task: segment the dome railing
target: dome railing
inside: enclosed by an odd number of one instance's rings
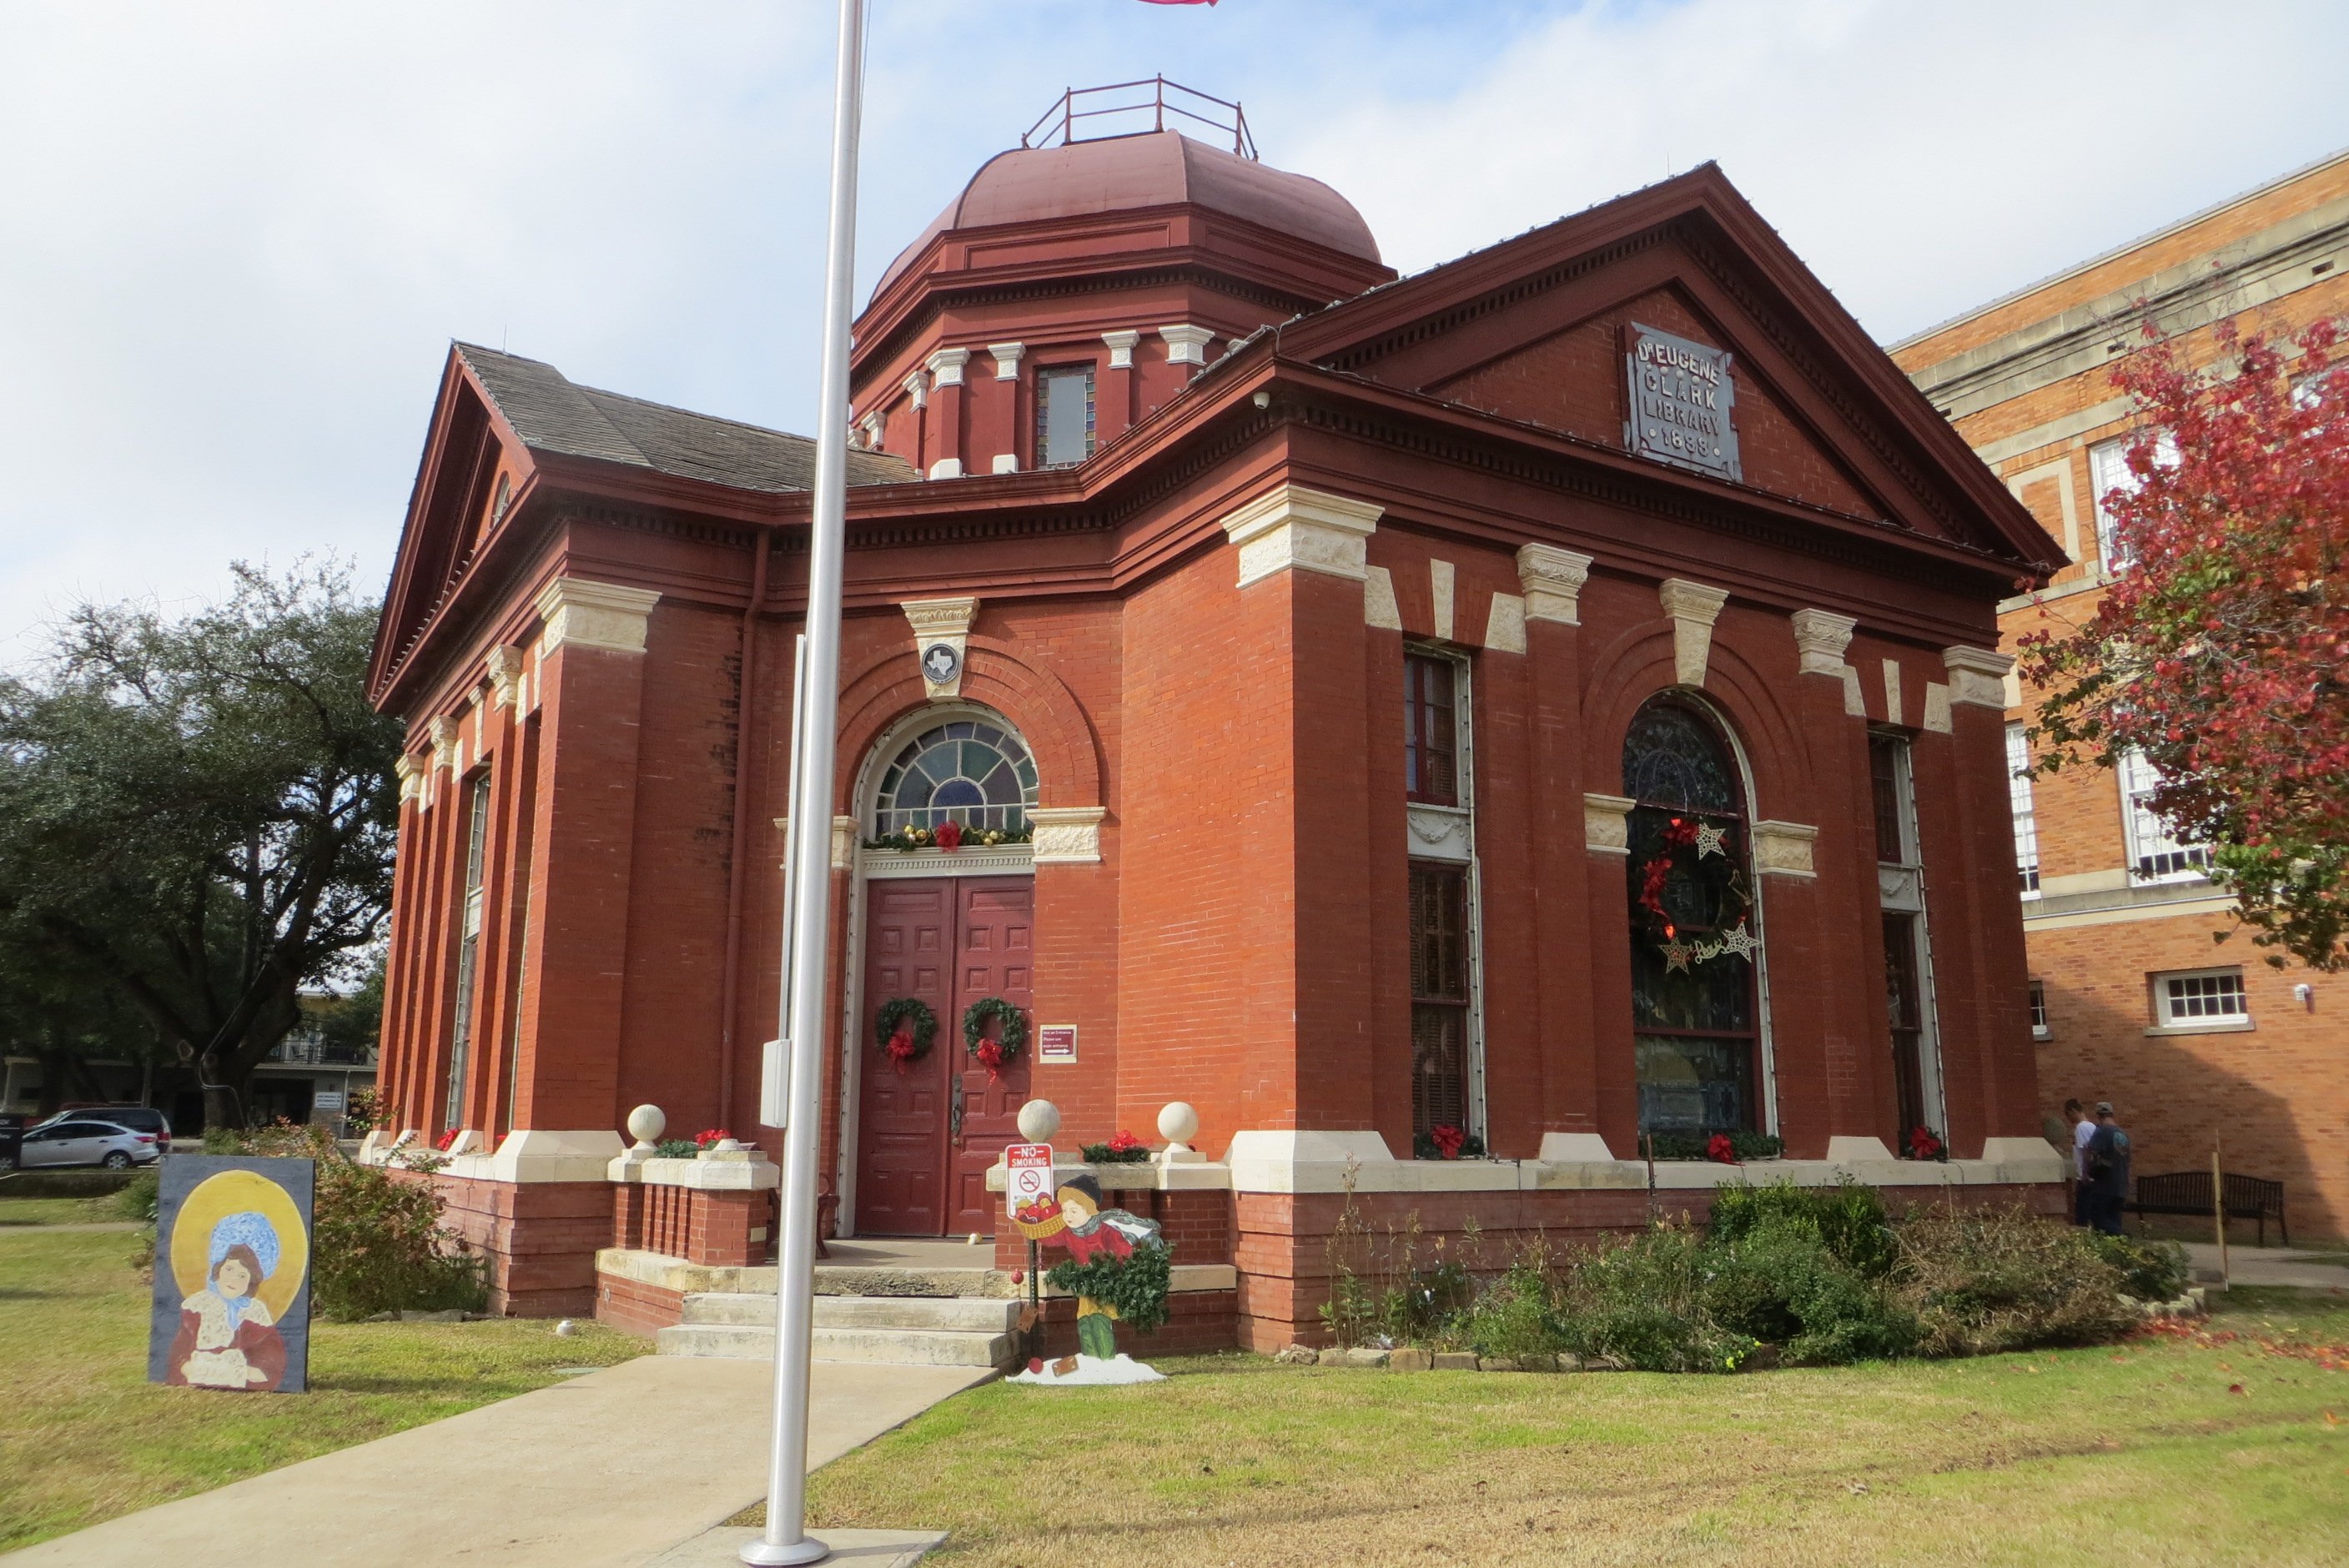
[[[1150,116],[1150,130],[1167,130],[1169,115],[1229,137],[1233,152],[1254,160],[1259,157],[1240,103],[1213,97],[1159,77],[1081,89],[1070,88],[1020,139],[1023,150],[1060,146],[1142,132],[1141,116]],[[1080,126],[1080,122],[1109,119],[1110,126]],[[1127,95],[1122,101],[1102,101],[1115,95]]]

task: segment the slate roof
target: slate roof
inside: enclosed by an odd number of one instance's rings
[[[455,347],[523,443],[535,450],[608,461],[742,490],[772,492],[809,490],[813,480],[817,443],[813,439],[580,386],[543,362],[460,343]],[[912,466],[894,455],[850,450],[847,480],[852,485],[909,482],[919,477]]]

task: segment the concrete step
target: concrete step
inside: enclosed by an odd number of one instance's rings
[[[929,1331],[1001,1333],[1015,1326],[1021,1303],[1009,1298],[904,1296],[881,1297],[820,1295],[814,1301],[814,1324],[819,1328],[860,1328]],[[771,1295],[708,1293],[688,1295],[683,1305],[683,1324],[771,1328],[776,1319],[776,1297]]]
[[[1009,1333],[816,1327],[812,1333],[812,1355],[818,1361],[908,1366],[1003,1367],[1014,1354],[1015,1337]],[[656,1349],[662,1355],[767,1360],[775,1353],[772,1327],[682,1323],[658,1331]]]
[[[820,1296],[890,1297],[978,1297],[1013,1298],[1020,1294],[1008,1274],[986,1266],[947,1268],[876,1267],[853,1264],[820,1264],[814,1268],[813,1292]]]

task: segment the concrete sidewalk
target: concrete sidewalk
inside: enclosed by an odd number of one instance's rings
[[[636,1568],[709,1531],[765,1496],[772,1381],[768,1363],[649,1355],[557,1385],[116,1520],[5,1556],[9,1568],[117,1568],[131,1563],[168,1563],[174,1568],[248,1568],[271,1562],[316,1568],[386,1568],[414,1563],[479,1563],[507,1568]],[[810,1462],[826,1463],[992,1374],[978,1368],[815,1364],[810,1418]]]
[[[2319,1256],[2295,1249],[2230,1245],[2228,1252],[2231,1280],[2236,1284],[2294,1286],[2303,1288],[2349,1290],[2349,1267],[2314,1261]],[[2184,1243],[2192,1266],[2197,1272],[2208,1270],[2214,1279],[2220,1265],[2220,1250],[2215,1243]]]

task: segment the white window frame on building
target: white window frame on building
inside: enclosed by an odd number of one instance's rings
[[[491,778],[485,768],[470,782],[468,789],[468,829],[459,950],[443,1129],[463,1129],[469,1072],[480,940],[483,918],[483,891],[486,841],[491,801]]]
[[[2005,736],[2011,807],[2021,894],[2025,900],[2041,897],[2041,869],[2033,782],[2029,773],[2030,760],[2026,726],[2020,721],[2006,724]]]
[[[2047,1004],[2045,982],[2034,976],[2028,981],[2028,1003],[2033,1038],[2038,1041],[2044,1041],[2053,1037]]]
[[[2106,504],[2106,497],[2115,490],[2134,494],[2142,481],[2127,468],[2127,452],[2139,439],[2141,432],[2134,431],[2091,445],[2088,449],[2090,489],[2096,533],[2099,564],[2107,574],[2127,571],[2134,562],[2134,556],[2119,553],[2115,535],[2115,521]],[[2173,466],[2178,460],[2175,439],[2165,431],[2156,438],[2156,462],[2162,467]]]
[[[2147,803],[2162,780],[2158,769],[2138,751],[2125,750],[2116,761],[2115,771],[2121,804],[2127,871],[2132,884],[2143,885],[2207,880],[2210,858],[2209,847],[2178,840]]]
[[[2239,966],[2222,966],[2205,969],[2156,973],[2148,977],[2153,1019],[2148,1034],[2174,1034],[2250,1030],[2253,1026],[2242,969]]]
[[[1905,1029],[1915,1033],[1917,1111],[1921,1122],[1946,1140],[1949,1131],[1929,919],[1916,812],[1911,745],[1907,733],[1878,727],[1869,733],[1871,784],[1877,782],[1874,763],[1880,748],[1891,759],[1891,819],[1877,822],[1879,909],[1888,944],[1898,939],[1907,943],[1905,952],[1888,947],[1888,1004],[1894,1002],[1895,975],[1909,981],[1915,1022],[1906,1025],[1893,1019],[1895,1052],[1899,1050],[1899,1032]],[[1912,1129],[1903,1125],[1897,1130],[1904,1141]],[[1893,828],[1895,841],[1886,841],[1885,827]]]

